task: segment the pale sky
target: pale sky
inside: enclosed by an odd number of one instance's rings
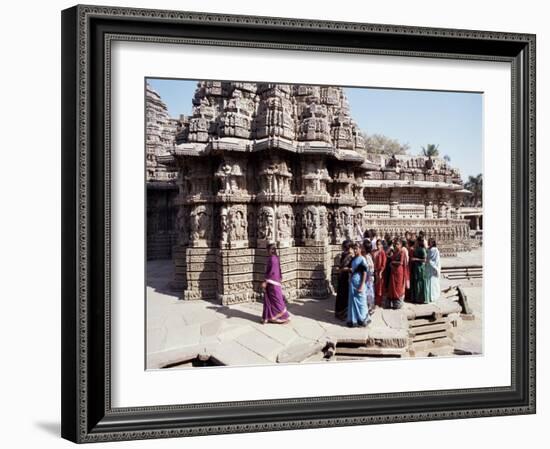
[[[380,134],[410,145],[409,155],[419,154],[422,147],[430,143],[438,144],[441,156],[448,155],[451,159],[450,165],[459,169],[463,180],[467,181],[469,175],[476,175],[482,172],[482,94],[476,93],[367,88],[344,88],[350,104],[351,114],[363,132],[370,134]],[[174,118],[182,114],[190,115],[192,108],[191,101],[197,84],[197,80],[170,80],[149,78],[148,82],[161,95],[162,99],[167,105],[169,114]]]

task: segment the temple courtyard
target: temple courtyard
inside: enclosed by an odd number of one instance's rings
[[[348,328],[334,317],[334,296],[324,300],[298,299],[287,305],[292,318],[288,324],[261,324],[262,302],[225,306],[210,300],[182,300],[170,286],[173,279],[173,261],[164,259],[149,261],[147,266],[146,333],[147,369],[182,368],[201,366],[252,365],[287,363],[329,362],[360,359],[373,360],[382,357],[413,357],[475,355],[482,353],[482,329],[483,317],[482,294],[482,279],[461,268],[453,273],[452,267],[482,266],[482,249],[478,248],[455,257],[441,258],[444,275],[441,281],[442,292],[448,287],[459,286],[466,295],[470,313],[464,313],[464,307],[459,303],[456,289],[452,288],[435,303],[426,305],[405,304],[401,310],[395,311],[377,308],[372,316],[373,320],[366,328]]]

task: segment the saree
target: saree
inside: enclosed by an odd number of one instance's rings
[[[387,261],[385,269],[383,274],[384,280],[385,290],[387,291],[389,288],[391,276],[392,265],[390,262],[394,253],[393,247],[389,246],[386,250],[386,255]]]
[[[408,263],[406,269],[408,273],[408,285],[406,286],[405,299],[407,301],[414,302],[414,299],[411,286],[414,281],[414,274],[412,268],[412,260],[414,249],[410,248],[406,251],[408,251]]]
[[[375,303],[376,305],[381,306],[384,293],[384,280],[383,275],[386,267],[387,257],[385,252],[383,249],[375,252],[374,259],[374,273]]]
[[[367,274],[365,282],[365,291],[366,299],[369,311],[374,309],[375,305],[374,279],[374,263],[371,255],[367,254],[365,257],[367,268]]]
[[[368,313],[365,291],[365,289],[362,283],[363,273],[367,271],[367,262],[363,256],[355,256],[352,261],[352,270],[349,283],[349,293],[347,322],[352,325],[363,324],[370,320]],[[358,290],[362,287],[362,292]]]
[[[440,254],[438,248],[434,246],[434,247],[429,248],[427,258],[428,256],[428,262],[426,265],[426,276],[427,280],[428,290],[427,298],[428,302],[433,302],[437,300],[441,294],[440,283],[441,266],[440,259]]]
[[[406,289],[410,288],[410,278],[409,257],[409,252],[407,248],[403,247],[402,247],[400,251],[402,252],[402,256],[404,259],[404,267],[405,285]]]
[[[413,261],[412,266],[412,275],[411,292],[414,303],[424,303],[428,302],[427,293],[428,285],[425,272],[426,264],[421,261]],[[425,259],[427,254],[425,248],[419,246],[414,251],[413,256],[414,258]]]
[[[353,256],[348,252],[343,252],[340,258],[338,278],[337,291],[335,306],[335,317],[341,320],[345,320],[347,316],[349,289],[349,277],[350,275],[348,271],[342,271],[342,269],[351,267],[351,263]]]
[[[406,262],[402,252],[396,250],[391,258],[391,273],[389,286],[387,295],[389,300],[403,300],[405,293],[405,284],[406,280],[405,275],[405,264]]]
[[[265,274],[266,285],[262,316],[263,321],[285,321],[289,319],[289,314],[287,310],[282,291],[281,283],[282,279],[279,257],[275,255],[272,255],[267,258]]]

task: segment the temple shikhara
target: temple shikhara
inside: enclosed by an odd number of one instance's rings
[[[146,93],[147,246],[149,258],[172,257],[176,266],[174,285],[185,299],[214,299],[224,304],[259,300],[263,276],[266,244],[275,242],[279,249],[285,292],[289,301],[299,297],[324,298],[332,292],[333,267],[344,239],[358,240],[365,229],[374,229],[379,237],[424,231],[427,237],[435,237],[444,256],[470,249],[469,224],[462,212],[463,199],[467,194],[458,171],[439,158],[367,154],[363,135],[352,117],[344,89],[337,87],[323,86],[201,81],[197,85],[191,115],[171,119],[159,95],[148,86]]]

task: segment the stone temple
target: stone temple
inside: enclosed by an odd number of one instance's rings
[[[192,115],[171,119],[162,100],[151,88],[147,92],[148,257],[169,253],[175,262],[174,286],[184,299],[213,299],[225,304],[259,300],[263,276],[266,244],[273,242],[278,245],[287,301],[298,297],[325,298],[332,292],[333,267],[340,253],[341,242],[348,238],[355,239],[360,230],[375,229],[379,237],[423,230],[427,236],[436,238],[442,254],[452,255],[470,248],[469,225],[460,213],[465,191],[459,173],[440,158],[368,155],[363,136],[352,116],[343,88],[326,86],[200,81],[192,101]]]

